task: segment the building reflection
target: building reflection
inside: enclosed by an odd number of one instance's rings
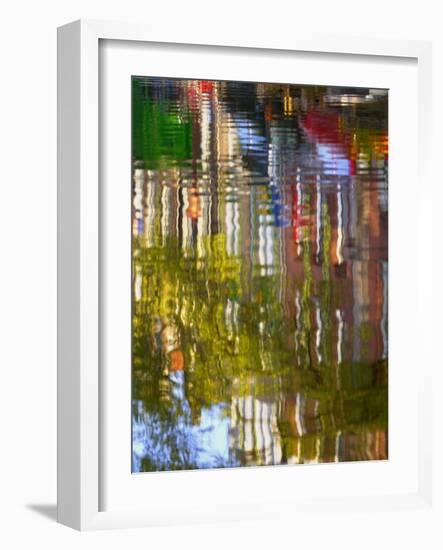
[[[133,80],[133,471],[387,459],[387,368],[388,346],[387,305],[388,262],[387,249],[387,96],[383,91],[250,83],[138,78]]]

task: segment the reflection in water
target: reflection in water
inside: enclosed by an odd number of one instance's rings
[[[215,467],[387,459],[387,363],[388,341],[387,283],[388,279],[387,213],[387,91],[345,88],[133,77],[133,327],[132,466],[134,472]]]

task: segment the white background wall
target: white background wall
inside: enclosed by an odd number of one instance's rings
[[[109,548],[135,547],[146,548],[288,548],[302,545],[311,548],[329,548],[331,539],[345,548],[434,548],[441,547],[427,515],[407,512],[386,517],[335,517],[307,520],[300,526],[296,516],[291,524],[277,522],[185,527],[80,534],[54,523],[56,488],[56,27],[79,17],[144,21],[170,29],[179,25],[189,27],[190,33],[199,26],[225,28],[227,32],[254,32],[259,28],[263,34],[296,34],[301,27],[328,34],[344,33],[350,35],[410,37],[437,40],[435,92],[442,98],[443,20],[438,10],[439,1],[336,0],[246,1],[175,0],[151,2],[147,0],[66,0],[58,2],[17,0],[3,5],[1,10],[0,157],[0,320],[0,367],[2,375],[0,386],[0,545],[4,548],[95,548],[99,545]],[[350,540],[347,535],[350,522],[361,527],[359,540]],[[441,231],[438,202],[433,202],[437,230]],[[441,125],[441,108],[436,101],[436,118]],[[441,147],[440,132],[436,131],[436,146]]]

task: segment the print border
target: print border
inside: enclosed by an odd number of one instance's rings
[[[60,27],[58,31],[58,388],[58,522],[82,530],[178,523],[180,518],[151,519],[143,510],[99,511],[100,418],[99,411],[100,382],[99,377],[99,267],[100,253],[98,229],[99,201],[98,184],[99,132],[98,55],[99,41],[105,39],[190,44],[185,29],[165,32],[158,28],[126,23],[82,20]],[[431,140],[432,98],[431,94],[432,44],[428,42],[336,37],[319,37],[299,34],[296,38],[261,38],[256,41],[240,38],[226,38],[222,28],[219,36],[203,37],[193,43],[203,48],[207,45],[330,53],[414,58],[418,61],[419,81],[419,184],[432,191],[431,170]],[[422,364],[418,374],[419,424],[419,438],[420,446],[418,488],[416,494],[390,495],[390,506],[399,509],[432,506],[433,487],[432,466],[432,405],[431,396],[432,364]],[[358,502],[350,497],[343,508],[351,510],[360,505],[365,510],[375,510],[388,500],[384,497],[368,497]],[[263,517],[263,512],[258,509],[252,513],[245,512],[244,519]]]

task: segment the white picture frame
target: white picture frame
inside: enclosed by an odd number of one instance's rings
[[[229,506],[214,501],[211,506],[202,504],[180,513],[176,509],[166,513],[164,508],[119,506],[103,511],[100,504],[100,485],[103,481],[101,431],[105,409],[99,404],[102,397],[100,351],[100,283],[102,255],[99,216],[102,207],[99,189],[100,127],[99,123],[100,103],[99,87],[100,41],[108,40],[134,43],[194,44],[203,50],[214,46],[231,48],[232,55],[247,48],[283,52],[329,53],[333,56],[365,56],[415,60],[418,73],[418,176],[420,186],[432,195],[430,146],[431,134],[431,44],[425,42],[336,37],[320,37],[299,33],[296,38],[281,37],[281,41],[261,39],[256,42],[220,37],[190,39],[185,32],[171,36],[134,24],[94,21],[78,21],[59,28],[58,37],[58,281],[58,522],[81,530],[158,525],[198,521],[211,521],[267,517],[266,499]],[[421,365],[416,386],[417,410],[417,480],[413,490],[388,492],[384,494],[333,495],[326,499],[321,496],[303,500],[303,512],[326,510],[332,503],[336,510],[344,512],[358,508],[363,511],[432,508],[431,386],[432,356],[430,342],[422,342],[426,346],[428,359]],[[419,272],[417,305],[421,316],[432,309],[423,273]],[[432,221],[424,210],[414,223],[418,232],[430,231]],[[427,262],[433,249],[425,246],[419,252]],[[247,475],[257,480],[264,475],[252,469]],[[300,502],[288,500],[301,509]],[[197,472],[177,475],[201,475]]]

